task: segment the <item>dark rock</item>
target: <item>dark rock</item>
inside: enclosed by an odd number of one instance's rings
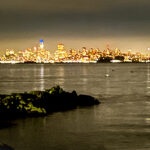
[[[0,121],[0,129],[7,128],[15,125],[16,124],[9,122],[11,121],[7,121],[3,120],[4,121]],[[2,118],[1,117],[1,119],[2,119]]]
[[[100,104],[100,102],[98,100],[91,96],[85,95],[79,95],[77,99],[78,101],[78,105],[81,106],[88,106]]]
[[[0,150],[15,150],[13,148],[5,144],[1,143],[0,144]]]
[[[45,115],[48,113],[58,111],[62,111],[76,108],[78,106],[89,106],[99,104],[100,102],[93,97],[92,96],[84,95],[77,95],[76,91],[71,92],[67,92],[58,86],[54,87],[50,88],[52,89],[47,89],[44,91],[32,91],[28,93],[14,93],[10,95],[0,95],[0,117],[3,118],[9,118],[27,116],[40,116]]]

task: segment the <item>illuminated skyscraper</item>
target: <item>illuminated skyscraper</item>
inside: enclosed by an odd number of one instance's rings
[[[58,50],[60,51],[64,51],[64,45],[61,43],[60,42],[57,46]]]
[[[67,56],[67,52],[65,51],[64,44],[60,43],[57,45],[57,51],[55,52],[55,56],[56,60],[63,61]]]
[[[41,38],[40,43],[40,49],[44,49],[44,42]]]

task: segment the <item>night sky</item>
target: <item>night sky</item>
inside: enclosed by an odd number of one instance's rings
[[[117,47],[124,50],[131,49],[141,51],[141,47],[144,53],[148,47],[150,47],[150,0],[1,0],[0,5],[0,47],[3,51],[7,48],[12,48],[23,49],[34,45],[38,43],[39,39],[44,39],[46,48],[54,50],[58,42],[64,43],[66,48],[80,48],[84,46],[88,48],[98,48],[105,48],[106,44],[109,44],[113,48]]]

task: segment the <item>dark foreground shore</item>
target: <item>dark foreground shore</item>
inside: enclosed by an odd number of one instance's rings
[[[50,113],[58,111],[63,111],[67,110],[74,109],[80,106],[90,106],[95,105],[100,103],[98,100],[91,96],[85,95],[79,95],[74,91],[70,93],[65,91],[61,88],[57,86],[50,89],[48,89],[44,91],[32,91],[28,93],[15,93],[8,95],[0,95],[0,129],[8,127],[13,125],[10,120],[15,119],[22,117],[26,117],[31,116],[31,117],[38,116],[44,116]],[[0,150],[13,150],[13,148],[6,144],[0,144]]]
[[[50,89],[48,89],[44,91],[32,91],[28,93],[15,93],[8,95],[0,95],[0,116],[1,120],[3,119],[20,117],[25,116],[37,116],[46,115],[49,113],[59,111],[63,111],[76,108],[79,106],[90,106],[95,105],[100,103],[98,100],[91,96],[85,95],[77,95],[76,91],[71,92],[67,92],[58,86],[57,86]]]

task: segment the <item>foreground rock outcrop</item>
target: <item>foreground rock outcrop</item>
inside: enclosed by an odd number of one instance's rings
[[[50,89],[48,89],[44,91],[32,91],[28,93],[15,93],[8,95],[0,95],[0,117],[3,118],[25,116],[31,116],[36,115],[34,116],[45,115],[50,112],[61,111],[66,110],[73,109],[79,106],[90,106],[95,105],[100,103],[98,100],[93,97],[86,95],[76,95],[78,94],[74,91],[70,93],[65,91],[61,88],[58,86]]]
[[[13,148],[6,144],[0,143],[0,150],[15,150]]]

